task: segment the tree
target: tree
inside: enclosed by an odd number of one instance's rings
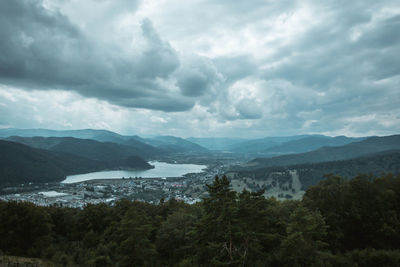
[[[0,201],[0,250],[1,250],[9,254],[23,256],[31,256],[36,257],[41,256],[42,251],[50,245],[52,241],[52,227],[51,218],[48,213],[46,213],[44,209],[28,202],[18,203],[14,201],[12,201],[5,203]]]
[[[287,235],[282,244],[282,258],[290,264],[287,265],[296,266],[309,266],[317,260],[319,252],[327,247],[327,243],[323,242],[323,240],[326,235],[326,231],[327,227],[321,214],[317,211],[311,211],[304,207],[300,206],[290,215],[290,220],[286,228]]]
[[[175,212],[168,217],[161,225],[158,231],[157,236],[156,242],[157,250],[161,256],[163,264],[173,265],[177,263],[183,259],[187,257],[191,257],[193,250],[192,242],[194,226],[197,219],[195,215],[191,213],[190,208],[182,209]]]
[[[136,266],[151,265],[155,262],[156,254],[155,246],[149,239],[150,236],[153,229],[151,224],[152,220],[144,213],[144,210],[139,207],[132,206],[123,217],[118,230],[118,239],[117,241],[120,245],[118,250],[121,266]]]
[[[236,203],[236,192],[229,189],[230,183],[226,176],[224,176],[220,179],[217,175],[212,185],[207,185],[209,197],[203,200],[204,213],[197,227],[197,245],[199,249],[197,254],[199,262],[202,264],[207,264],[220,265],[224,263],[231,264],[238,262],[237,249],[234,238],[234,233],[237,232],[236,226],[237,227],[235,215]]]

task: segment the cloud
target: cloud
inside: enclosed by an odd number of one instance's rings
[[[177,69],[180,63],[178,57],[176,53],[168,43],[162,41],[160,37],[154,28],[151,21],[149,19],[145,19],[142,23],[141,27],[143,35],[147,42],[148,46],[140,57],[136,65],[137,71],[136,76],[141,77],[153,79],[158,77],[163,78],[167,78],[171,73]]]
[[[208,95],[215,95],[216,86],[220,86],[223,81],[223,78],[216,67],[213,62],[202,57],[196,56],[190,56],[183,58],[184,63],[182,67],[179,71],[176,76],[177,80],[176,84],[180,89],[183,95],[190,97],[198,97]]]
[[[169,77],[179,66],[179,59],[174,49],[166,42],[162,41],[149,20],[143,20],[141,27],[142,37],[147,45],[139,55],[122,54],[114,47],[96,43],[95,40],[88,40],[84,32],[78,27],[70,22],[67,17],[58,12],[48,10],[37,1],[13,1],[11,2],[2,2],[0,8],[1,12],[0,47],[1,51],[0,64],[0,81],[5,84],[34,89],[48,90],[52,89],[73,90],[85,96],[103,99],[115,104],[131,107],[143,107],[151,109],[169,111],[181,111],[189,109],[194,105],[194,101],[179,95],[175,96],[176,91],[172,90],[173,86],[167,86]]]
[[[252,56],[248,54],[244,54],[236,56],[223,56],[214,58],[213,61],[217,68],[222,74],[225,78],[227,83],[231,84],[236,81],[242,79],[246,78],[247,76],[254,75],[258,70],[257,64]]]
[[[245,98],[245,99],[240,100],[235,106],[235,107],[239,114],[241,119],[258,119],[262,117],[262,109],[255,102],[250,99]]]
[[[92,105],[91,112],[105,104],[111,110],[118,109],[120,115],[99,109],[106,114],[112,114],[128,125],[128,116],[147,116],[149,121],[135,120],[143,126],[142,133],[159,132],[180,135],[242,135],[257,136],[306,133],[333,133],[358,135],[371,129],[371,133],[394,133],[400,130],[392,121],[398,122],[400,91],[400,66],[397,59],[400,52],[400,4],[396,1],[310,1],[220,1],[198,0],[188,1],[168,0],[147,1],[109,0],[96,1],[26,0],[26,1],[0,1],[0,83],[3,87],[0,103],[2,125],[34,125],[21,116],[11,115],[19,108],[37,115],[30,120],[42,126],[54,124],[50,118],[46,118],[44,104],[37,96],[47,92],[55,98],[69,95],[68,101],[75,102],[74,109],[81,110],[80,105]],[[94,116],[84,115],[101,125],[125,131],[137,130]],[[82,120],[76,116],[66,116],[65,128],[83,126]],[[54,114],[62,114],[62,105],[53,105]],[[18,103],[12,109],[11,102]]]

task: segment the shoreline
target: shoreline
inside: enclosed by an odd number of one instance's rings
[[[82,181],[75,182],[71,183],[60,183],[65,185],[76,184],[85,183],[89,184],[104,183],[118,183],[130,181],[135,182],[133,181],[144,180],[167,181],[185,179],[187,178],[184,176],[177,176],[175,177],[154,177],[128,178],[98,178]]]
[[[66,176],[64,180],[60,181],[61,184],[73,184],[87,181],[92,180],[108,180],[108,179],[116,181],[119,180],[126,180],[139,178],[152,179],[164,179],[180,177],[184,177],[191,173],[200,173],[205,172],[209,166],[205,165],[193,164],[173,164],[162,162],[152,161],[151,164],[155,167],[147,170],[138,170],[140,171],[125,169],[105,171],[100,171],[82,174],[78,174]]]

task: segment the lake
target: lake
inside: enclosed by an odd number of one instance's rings
[[[158,162],[150,162],[151,165],[155,166],[155,168],[146,170],[121,170],[105,171],[93,172],[84,174],[80,174],[67,176],[65,180],[61,183],[73,183],[96,179],[120,179],[123,177],[127,178],[132,177],[132,178],[139,177],[145,178],[166,177],[180,177],[188,173],[198,173],[203,171],[207,166],[203,165],[189,164],[171,164],[163,162]]]

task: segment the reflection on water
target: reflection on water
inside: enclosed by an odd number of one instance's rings
[[[205,165],[187,164],[171,164],[163,162],[149,162],[156,167],[148,170],[126,170],[104,171],[94,172],[90,173],[67,176],[65,180],[61,183],[72,183],[95,179],[119,179],[123,177],[127,178],[132,177],[132,178],[139,177],[147,178],[158,177],[180,177],[187,173],[198,173],[207,167]]]

